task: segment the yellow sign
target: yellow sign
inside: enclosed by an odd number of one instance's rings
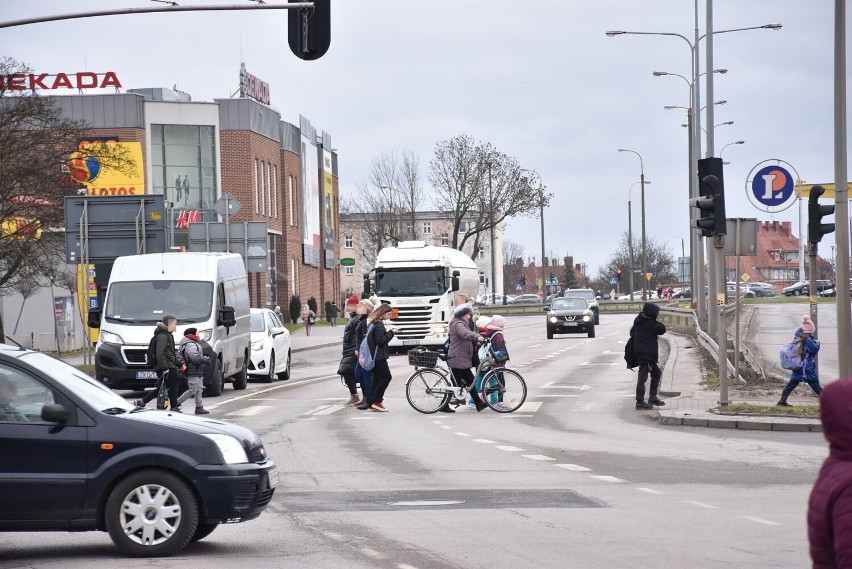
[[[650,282],[651,278],[652,280],[653,274],[651,273],[646,273],[645,276],[647,281]]]
[[[724,306],[726,301],[725,297],[725,293],[717,293],[717,301],[719,306]]]
[[[747,273],[742,275],[741,280],[748,282],[750,279],[749,275]]]
[[[11,240],[26,241],[35,241],[40,239],[42,232],[41,227],[37,220],[13,217],[2,220],[2,236]]]
[[[818,185],[823,187],[825,191],[820,198],[823,199],[835,199],[835,186],[833,183],[817,184],[802,184],[797,181],[796,188],[797,195],[799,195],[803,198],[808,198],[810,195],[810,191],[813,187]],[[852,194],[852,183],[848,183],[847,190]]]
[[[141,143],[137,142],[84,142],[79,143],[78,150],[73,153],[69,160],[69,171],[73,179],[87,187],[89,195],[141,195],[145,193],[143,161]],[[102,145],[115,148],[119,148],[123,151],[116,157],[124,163],[121,168],[105,166],[97,154],[105,154],[101,149]]]

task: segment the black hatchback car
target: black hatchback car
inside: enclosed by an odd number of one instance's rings
[[[233,523],[256,519],[269,503],[279,478],[275,463],[267,457],[260,438],[251,430],[217,420],[138,408],[67,363],[42,353],[0,344],[0,531],[107,531],[117,547],[130,556],[153,557],[170,555],[211,533],[221,523]]]

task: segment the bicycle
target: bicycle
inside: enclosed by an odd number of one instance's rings
[[[468,398],[468,389],[456,380],[449,369],[437,365],[438,360],[445,362],[450,358],[442,352],[423,347],[411,349],[408,353],[409,364],[415,366],[415,371],[408,379],[406,385],[406,396],[410,405],[419,412],[426,414],[435,413],[453,398],[464,401]],[[523,405],[527,394],[526,384],[522,376],[514,370],[507,368],[495,368],[491,349],[486,349],[486,355],[477,368],[477,380],[472,388],[477,390],[482,401],[495,411],[501,413],[512,413]],[[486,340],[486,347],[491,343]]]

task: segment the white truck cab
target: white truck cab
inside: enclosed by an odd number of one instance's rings
[[[119,257],[113,265],[102,310],[90,310],[89,326],[101,329],[95,355],[95,378],[113,389],[139,390],[155,385],[156,373],[146,362],[147,347],[159,321],[166,315],[176,316],[178,325],[173,337],[177,346],[186,328],[197,328],[204,351],[212,361],[205,371],[205,386],[207,395],[214,396],[221,394],[225,381],[232,381],[235,389],[245,389],[250,343],[250,304],[247,274],[242,256],[230,253],[160,253]]]
[[[379,252],[374,269],[364,279],[364,293],[373,293],[384,303],[392,307],[391,327],[397,332],[389,346],[399,348],[419,345],[442,346],[448,338],[448,323],[452,316],[455,295],[462,294],[474,299],[479,288],[479,271],[473,260],[463,252],[447,247],[430,246],[421,241],[405,241],[394,247],[386,247]]]

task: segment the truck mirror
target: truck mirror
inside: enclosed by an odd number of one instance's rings
[[[453,292],[459,291],[460,287],[459,276],[453,276],[451,280],[451,288]]]
[[[87,320],[87,324],[89,328],[97,329],[100,328],[101,319],[102,313],[101,309],[97,308],[93,308],[89,310]]]
[[[365,273],[363,276],[363,288],[364,296],[367,296],[371,294],[371,287],[369,278],[369,274]]]
[[[228,328],[232,327],[236,325],[235,310],[232,306],[224,306],[219,309],[219,324]]]

